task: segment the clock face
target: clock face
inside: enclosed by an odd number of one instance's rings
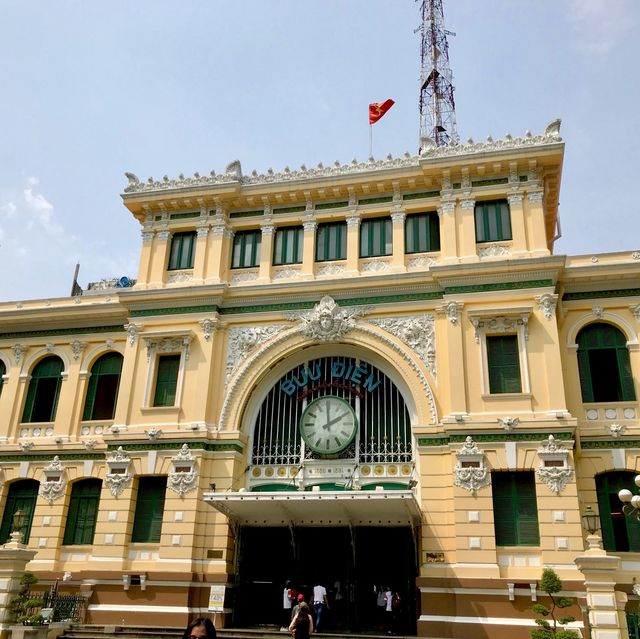
[[[357,429],[357,421],[355,413],[349,403],[339,397],[331,396],[325,396],[314,400],[306,406],[300,420],[300,428],[302,437],[307,445],[311,450],[320,454],[330,455],[340,452],[349,445],[355,436]]]

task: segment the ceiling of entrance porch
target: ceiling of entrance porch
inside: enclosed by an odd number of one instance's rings
[[[255,526],[410,526],[420,524],[421,513],[417,500],[411,490],[377,490],[369,491],[249,492],[219,493],[205,493],[204,500],[238,525]]]

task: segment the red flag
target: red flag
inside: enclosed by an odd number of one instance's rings
[[[369,104],[369,125],[375,123],[384,116],[389,109],[393,106],[395,102],[391,99],[387,99],[387,100],[381,103],[373,103]]]

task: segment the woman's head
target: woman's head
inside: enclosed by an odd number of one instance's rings
[[[302,616],[308,615],[309,613],[309,607],[307,603],[303,601],[302,600],[299,604],[298,608],[299,612]]]
[[[183,639],[216,639],[216,631],[213,623],[209,618],[201,617],[196,619],[195,619],[188,624],[183,635]]]

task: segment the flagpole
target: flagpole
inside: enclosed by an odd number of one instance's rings
[[[369,157],[373,156],[372,155],[372,124],[370,124],[369,143]]]

